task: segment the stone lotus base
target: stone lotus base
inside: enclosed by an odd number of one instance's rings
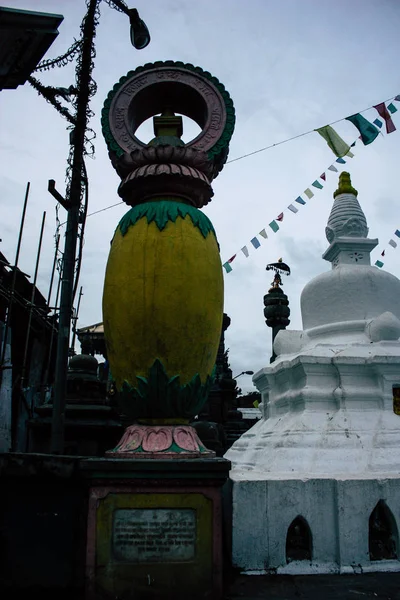
[[[120,458],[137,459],[152,458],[161,459],[184,458],[211,458],[215,457],[215,452],[207,449],[201,442],[194,428],[188,425],[175,424],[169,425],[163,424],[159,425],[139,424],[135,424],[128,427],[125,431],[118,445],[113,449],[106,453],[106,458]]]

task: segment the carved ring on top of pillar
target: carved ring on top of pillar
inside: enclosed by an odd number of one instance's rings
[[[127,204],[132,205],[160,196],[181,196],[182,200],[199,208],[208,203],[213,194],[210,183],[222,169],[227,157],[235,122],[235,113],[232,100],[222,84],[213,76],[199,67],[174,61],[159,62],[139,67],[120,79],[109,94],[105,102],[102,114],[102,127],[112,163],[122,179],[118,192]],[[140,125],[150,117],[164,112],[168,108],[187,116],[195,121],[201,129],[201,133],[185,145],[179,139],[181,132],[178,127],[175,141],[168,135],[160,136],[157,145],[152,147],[140,141],[135,134]],[[157,117],[161,124],[164,117]]]

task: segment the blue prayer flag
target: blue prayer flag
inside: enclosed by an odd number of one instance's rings
[[[230,272],[232,271],[232,267],[230,266],[229,262],[227,262],[223,264],[223,266],[228,274]]]
[[[373,121],[373,122],[377,127],[382,128],[383,122],[379,119],[378,118]]]
[[[304,205],[307,203],[300,197],[298,197],[294,200],[297,202],[302,205]]]
[[[261,245],[258,239],[256,238],[258,237],[254,237],[254,238],[250,240],[255,249],[257,249]]]
[[[347,162],[342,158],[338,158],[336,161],[336,162],[341,164],[345,164]]]
[[[400,237],[400,229],[399,231],[398,229],[394,232],[397,237]]]

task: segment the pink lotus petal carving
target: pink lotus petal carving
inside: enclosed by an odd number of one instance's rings
[[[116,450],[121,452],[130,451],[137,449],[140,445],[143,437],[143,430],[138,426],[134,425],[127,428],[122,438],[116,448]]]
[[[142,443],[142,447],[145,452],[160,452],[168,449],[172,444],[172,435],[171,428],[159,426],[159,427],[150,426],[144,434],[143,442]]]
[[[189,451],[200,451],[199,445],[190,427],[185,427],[175,427],[174,430],[173,435],[175,443],[182,449]]]

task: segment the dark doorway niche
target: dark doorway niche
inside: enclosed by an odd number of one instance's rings
[[[311,561],[312,559],[312,536],[310,528],[306,520],[301,516],[297,516],[292,522],[288,529],[286,541],[286,559],[287,563],[294,561],[306,560]]]
[[[370,516],[369,521],[369,555],[371,561],[393,559],[397,559],[398,553],[398,533],[396,523],[393,514],[386,504],[384,500],[380,500],[375,507]]]
[[[393,410],[395,414],[400,416],[400,386],[393,386]]]

